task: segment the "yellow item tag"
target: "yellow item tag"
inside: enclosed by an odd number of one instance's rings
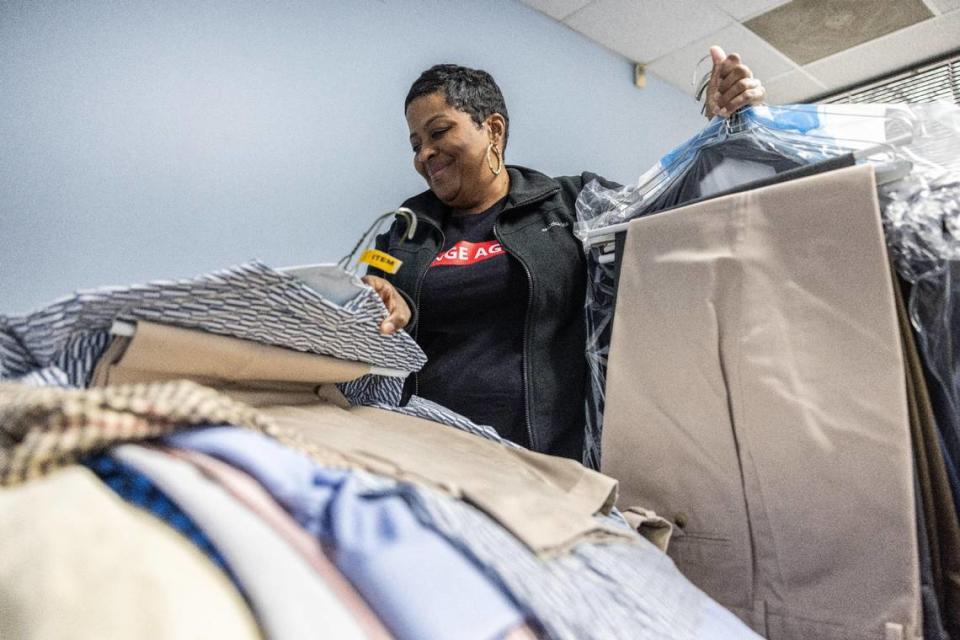
[[[359,257],[359,262],[368,264],[381,270],[387,273],[396,274],[403,262],[382,251],[374,249],[368,249]]]

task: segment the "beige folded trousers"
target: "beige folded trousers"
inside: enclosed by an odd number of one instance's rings
[[[643,504],[677,524],[669,555],[692,581],[768,638],[892,639],[920,637],[919,577],[909,424],[902,357],[892,288],[871,167],[853,167],[713,200],[631,222],[627,235],[611,342],[603,439],[603,472],[620,480],[620,508]]]
[[[288,435],[297,435],[295,446],[304,446],[317,460],[357,468],[432,487],[473,503],[504,526],[535,553],[545,555],[563,553],[582,540],[628,542],[637,541],[630,531],[595,520],[594,513],[609,513],[616,497],[616,482],[569,459],[511,448],[429,420],[369,407],[349,407],[336,389],[325,388],[325,383],[354,379],[367,372],[369,366],[192,330],[139,321],[134,337],[119,339],[103,354],[93,376],[95,384],[139,383],[186,378],[216,387],[227,395],[258,408],[258,414],[275,422]],[[668,532],[650,512],[631,513],[632,523],[644,525],[641,530],[656,543],[665,544]]]

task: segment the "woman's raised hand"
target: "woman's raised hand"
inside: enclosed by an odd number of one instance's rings
[[[411,318],[411,312],[404,298],[391,283],[381,277],[369,275],[362,278],[365,283],[372,287],[382,300],[388,311],[388,316],[381,322],[380,331],[382,335],[390,335],[407,326]]]
[[[718,46],[711,46],[710,50],[713,66],[707,90],[705,116],[710,119],[715,115],[726,118],[745,105],[758,105],[764,102],[766,92],[760,80],[754,77],[750,69],[742,63],[739,55],[735,53],[727,54]]]

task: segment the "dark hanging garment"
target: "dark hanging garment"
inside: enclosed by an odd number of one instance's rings
[[[699,149],[693,163],[676,182],[640,210],[643,215],[667,209],[703,198],[730,193],[739,186],[742,190],[754,188],[753,183],[771,178],[792,169],[804,166],[799,160],[787,157],[750,136],[731,138]]]
[[[894,290],[903,347],[907,385],[908,407],[910,411],[913,453],[918,482],[917,506],[923,511],[922,532],[925,538],[928,559],[920,568],[929,570],[929,581],[937,600],[937,608],[949,637],[960,638],[960,526],[933,406],[930,401],[925,374],[916,345],[905,302],[904,282],[894,273]],[[926,612],[933,609],[924,593],[925,618],[933,615]],[[927,637],[941,637],[934,634]]]

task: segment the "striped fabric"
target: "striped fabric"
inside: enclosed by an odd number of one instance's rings
[[[390,480],[362,472],[354,472],[364,488],[375,494],[390,488],[400,491],[420,520],[440,533],[481,567],[488,576],[513,596],[520,607],[540,624],[543,637],[565,640],[584,639],[637,640],[670,638],[676,640],[708,639],[760,638],[681,575],[669,557],[645,540],[631,543],[581,543],[568,553],[545,560],[535,556],[507,531],[481,512],[467,504],[424,487]],[[619,519],[599,516],[606,524],[623,525]]]
[[[6,316],[0,315],[0,379],[8,379],[20,377],[39,367],[27,348],[10,328]]]
[[[63,347],[56,356],[54,362],[57,367],[64,371],[71,386],[84,388],[88,386],[95,366],[99,358],[111,341],[112,337],[108,330],[98,330],[96,331],[83,331],[72,334],[66,341]]]
[[[215,391],[188,381],[113,386],[100,389],[65,389],[51,386],[35,387],[13,383],[0,383],[0,485],[11,485],[44,475],[51,470],[77,460],[86,454],[102,450],[113,444],[140,440],[169,434],[192,425],[229,424],[265,430],[272,427],[272,423],[258,412]]]
[[[63,370],[56,366],[51,366],[40,369],[36,369],[21,377],[14,379],[15,382],[33,387],[48,386],[67,387],[71,386],[68,376]]]
[[[462,415],[432,401],[418,396],[412,396],[406,405],[400,405],[403,383],[401,379],[372,375],[368,375],[353,381],[336,385],[353,406],[364,406],[386,410],[439,423],[515,448],[520,446],[501,437],[492,426],[479,425]]]
[[[33,314],[0,322],[0,377],[20,376],[44,367],[58,366],[70,380],[83,385],[109,338],[106,330],[115,318],[155,320],[305,351],[364,361],[397,369],[414,370],[423,365],[423,354],[406,334],[385,338],[376,329],[383,310],[378,298],[360,296],[343,307],[333,306],[290,277],[254,263],[233,270],[178,283],[165,283],[79,294]],[[513,597],[549,638],[751,638],[752,634],[684,578],[666,556],[644,540],[629,544],[582,543],[568,553],[545,560],[532,555],[517,539],[476,508],[427,488],[356,472],[372,493],[397,486],[417,517],[452,542]],[[0,384],[0,483],[18,482],[117,442],[163,434],[190,424],[232,423],[275,431],[248,407],[223,405],[223,396],[189,383],[132,386],[155,388],[152,402],[121,387],[83,391]],[[400,408],[401,380],[367,375],[340,388],[353,403],[377,407],[442,423],[511,446],[490,429],[420,397]],[[65,404],[58,394],[67,394],[76,401]],[[605,517],[603,521],[623,525],[620,519]]]
[[[418,396],[412,396],[406,406],[399,406],[395,403],[383,402],[365,403],[365,406],[382,409],[439,423],[500,443],[513,448],[520,448],[520,446],[501,437],[493,427],[476,424],[469,419],[439,404]]]
[[[391,377],[369,374],[352,381],[341,383],[336,385],[352,406],[377,406],[394,407],[400,404],[402,394],[403,378]]]
[[[427,358],[409,335],[403,332],[388,336],[379,334],[379,323],[387,313],[378,295],[369,288],[341,306],[333,303],[292,275],[281,273],[255,261],[188,280],[154,282],[126,287],[109,287],[77,293],[30,314],[0,318],[0,377],[15,377],[54,363],[67,372],[72,383],[84,387],[92,370],[92,362],[108,341],[103,335],[115,320],[147,320],[231,336],[310,353],[315,353],[407,371],[420,370]]]

